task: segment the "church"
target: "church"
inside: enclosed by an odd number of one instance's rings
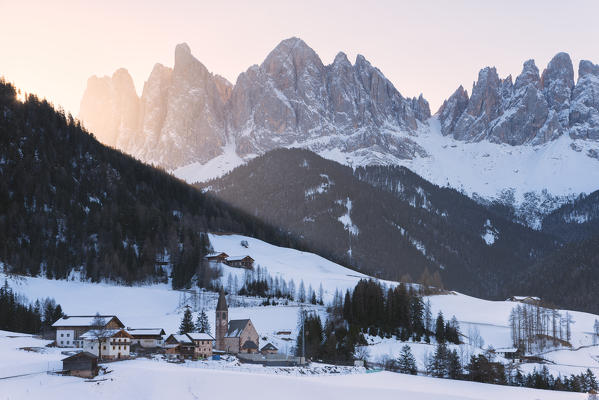
[[[259,348],[259,336],[251,320],[250,319],[228,320],[228,308],[224,292],[221,290],[216,308],[215,327],[215,337],[216,335],[215,349],[229,353],[235,354],[240,353],[257,353]]]

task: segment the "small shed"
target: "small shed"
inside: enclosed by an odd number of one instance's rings
[[[92,378],[98,374],[98,359],[96,355],[84,351],[66,358],[62,360],[63,366],[63,371],[68,371],[69,375],[87,378]]]
[[[270,354],[276,354],[278,353],[278,349],[272,344],[271,343],[267,343],[260,351],[263,355]]]

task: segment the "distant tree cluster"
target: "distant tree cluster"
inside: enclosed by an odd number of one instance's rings
[[[224,288],[226,292],[246,296],[253,296],[266,298],[266,303],[270,305],[271,299],[283,299],[305,303],[324,305],[324,291],[321,283],[317,291],[315,291],[310,284],[306,287],[303,280],[299,281],[299,285],[296,289],[296,284],[292,278],[288,281],[278,275],[273,277],[269,272],[267,268],[258,265],[252,270],[245,270],[241,288],[239,288],[239,283],[237,277],[229,274]]]
[[[440,312],[433,327],[430,303],[424,302],[421,295],[410,285],[400,284],[393,288],[386,288],[376,281],[363,279],[359,281],[352,293],[347,291],[343,300],[342,311],[343,319],[363,332],[384,337],[396,336],[400,340],[406,341],[410,340],[419,341],[423,339],[428,343],[433,335],[438,342],[460,343],[459,325],[455,317],[446,322]]]
[[[542,351],[549,345],[556,346],[561,345],[570,346],[572,317],[567,311],[563,317],[557,310],[538,305],[526,304],[520,304],[512,309],[509,319],[513,346],[519,349],[523,352]]]
[[[14,293],[6,280],[0,290],[0,330],[24,333],[37,334],[51,331],[51,325],[63,316],[61,306],[56,304],[54,300],[49,298],[42,300],[36,300],[34,304],[29,304]]]

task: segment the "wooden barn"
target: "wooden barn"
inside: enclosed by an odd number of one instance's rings
[[[92,378],[96,376],[98,372],[98,359],[96,355],[84,351],[66,358],[62,360],[63,366],[63,371],[67,372],[69,375],[87,378]]]
[[[253,269],[254,259],[248,255],[245,255],[241,256],[236,256],[228,257],[225,262],[228,265],[232,267],[249,269]]]
[[[226,263],[227,258],[229,257],[226,253],[222,252],[213,252],[215,253],[210,253],[205,256],[205,259],[210,262],[225,263]]]

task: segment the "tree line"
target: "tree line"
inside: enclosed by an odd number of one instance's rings
[[[4,330],[14,332],[34,334],[43,334],[52,332],[51,325],[63,316],[62,307],[50,298],[37,300],[33,303],[28,303],[26,299],[14,293],[6,279],[0,290],[0,330]]]

